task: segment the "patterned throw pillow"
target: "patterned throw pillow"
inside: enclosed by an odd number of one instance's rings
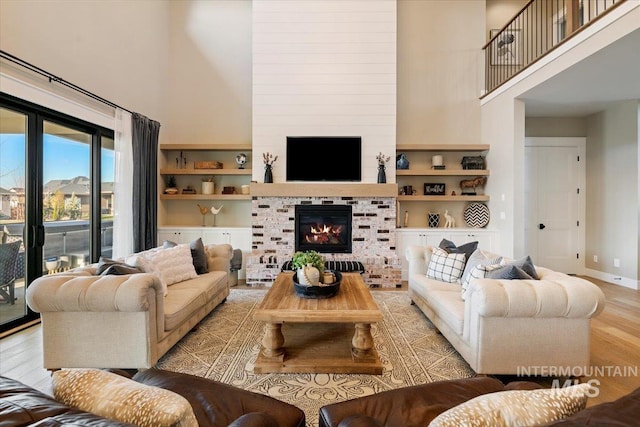
[[[175,246],[163,247],[155,248],[135,254],[127,258],[126,262],[139,268],[146,273],[154,274],[159,277],[163,289],[164,297],[168,293],[167,288],[169,285],[189,279],[197,277],[196,271],[193,265],[190,247],[189,244],[179,244]]]
[[[539,425],[563,419],[585,408],[590,388],[590,384],[580,384],[569,387],[556,389],[513,390],[491,393],[479,396],[445,411],[432,420],[428,427],[458,427],[463,426],[486,427],[532,426]]]
[[[463,274],[461,280],[462,287],[465,289],[468,287],[471,276],[472,270],[480,265],[488,265],[499,264],[502,260],[502,256],[487,256],[481,249],[476,249],[467,260]],[[484,274],[480,277],[484,278]]]
[[[463,300],[466,300],[466,296],[470,282],[472,278],[477,278],[481,279],[489,277],[489,273],[493,270],[503,268],[499,263],[499,258],[492,259],[498,261],[490,264],[480,264],[470,269],[469,275],[466,281],[466,286],[463,278],[462,287],[462,292],[461,296]]]
[[[427,270],[427,278],[434,279],[450,283],[458,282],[464,270],[465,262],[465,253],[448,253],[444,250],[439,248],[434,248]]]
[[[153,253],[147,258],[154,266],[159,273],[162,281],[168,286],[182,281],[197,277],[197,274],[193,265],[191,251],[189,244],[178,244],[180,245]]]
[[[186,398],[172,391],[152,386],[148,386],[110,372],[96,369],[73,369],[56,371],[52,374],[54,395],[56,399],[67,405],[110,419],[143,427],[162,427],[166,426],[185,427],[197,427],[198,423],[196,419],[192,408]]]

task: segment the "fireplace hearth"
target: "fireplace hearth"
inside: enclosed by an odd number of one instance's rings
[[[352,207],[348,205],[295,205],[295,251],[313,250],[323,253],[352,253]]]

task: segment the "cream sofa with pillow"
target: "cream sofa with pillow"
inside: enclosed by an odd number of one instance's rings
[[[512,261],[479,249],[470,256],[471,264],[465,266],[468,280],[464,286],[452,277],[450,282],[427,277],[427,271],[437,263],[431,263],[434,252],[442,255],[441,249],[431,246],[408,246],[405,254],[409,264],[408,291],[412,300],[478,374],[523,374],[524,369],[544,371],[549,375],[550,369],[573,367],[586,368],[590,363],[590,320],[604,309],[605,297],[600,288],[586,280],[540,267],[534,268],[539,280],[525,279],[499,279],[483,278],[496,263],[508,263]],[[456,256],[440,262],[455,271]],[[513,268],[521,273],[521,268]]]
[[[26,300],[31,309],[40,313],[42,325],[44,368],[51,370],[66,368],[150,368],[174,345],[230,294],[228,281],[232,248],[230,244],[203,245],[199,238],[192,254],[189,244],[168,248],[157,248],[139,253],[117,261],[108,260],[94,265],[36,279],[27,289]],[[142,269],[141,273],[127,274],[135,267]],[[197,263],[201,274],[195,271]]]

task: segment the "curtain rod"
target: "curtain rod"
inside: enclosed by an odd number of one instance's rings
[[[133,114],[133,112],[93,93],[65,80],[19,58],[0,49],[0,57],[5,59],[38,74],[48,78],[49,82],[55,82],[67,87],[95,100],[105,104],[113,108],[118,108]]]

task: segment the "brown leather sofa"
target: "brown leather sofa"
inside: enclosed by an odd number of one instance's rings
[[[477,377],[473,378],[437,382],[387,391],[321,407],[319,415],[319,427],[424,427],[440,413],[480,395],[507,390],[528,390],[542,388],[537,383],[523,381],[514,381],[505,385],[498,380],[490,377]],[[611,426],[625,427],[637,426],[640,418],[640,387],[633,392],[614,401],[589,407],[563,420],[547,424],[546,427]]]
[[[137,372],[131,379],[146,385],[159,387],[173,391],[185,397],[191,405],[200,427],[305,427],[305,416],[303,411],[294,406],[270,397],[236,388],[222,383],[190,375],[154,369]],[[52,397],[12,379],[0,376],[0,423],[3,427],[50,426],[132,427],[128,424],[124,424],[67,406],[57,401]],[[126,371],[115,371],[119,374],[130,377]]]

